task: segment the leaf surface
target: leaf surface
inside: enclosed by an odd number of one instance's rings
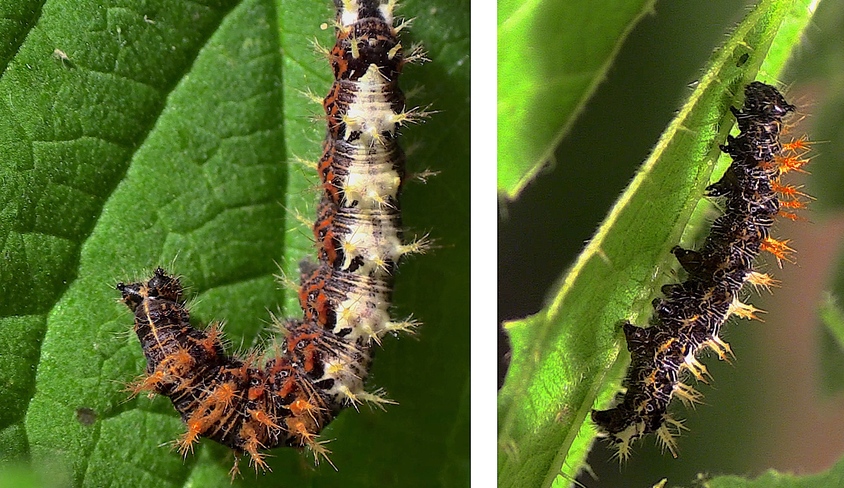
[[[596,88],[603,80],[618,50],[629,32],[645,14],[653,10],[654,0],[530,0],[504,0],[498,3],[498,190],[511,200],[551,159],[554,149],[571,126]]]
[[[736,476],[719,476],[706,481],[701,485],[705,488],[829,488],[841,486],[844,482],[844,458],[826,471],[818,474],[799,476],[787,473],[782,473],[772,470],[753,479],[749,479]]]
[[[5,67],[0,82],[0,232],[4,258],[0,263],[0,395],[5,401],[0,417],[0,459],[28,462],[37,471],[58,473],[63,486],[229,486],[230,453],[208,440],[184,460],[168,446],[184,429],[167,397],[128,399],[124,387],[144,370],[143,355],[131,329],[132,316],[118,300],[115,283],[146,277],[159,264],[182,275],[193,297],[192,316],[199,325],[223,319],[234,351],[260,346],[271,337],[268,309],[285,316],[302,316],[294,293],[275,282],[278,271],[298,282],[298,261],[315,257],[310,228],[319,191],[313,163],[319,156],[324,129],[320,107],[302,94],[309,90],[321,98],[331,83],[330,67],[310,43],[332,44],[332,12],[332,2],[305,0],[105,1],[101,0],[29,2],[0,0],[0,58]],[[413,314],[425,323],[416,338],[388,339],[377,355],[371,381],[400,403],[384,412],[345,412],[323,432],[338,471],[325,463],[314,469],[311,459],[292,449],[272,450],[271,473],[257,475],[257,485],[360,486],[387,485],[426,486],[444,477],[450,486],[465,486],[468,480],[468,1],[427,3],[407,0],[398,13],[417,18],[403,43],[425,42],[432,64],[407,68],[402,84],[425,89],[409,102],[443,111],[424,125],[406,128],[405,146],[418,147],[409,156],[409,171],[442,170],[428,185],[407,184],[402,202],[409,236],[431,232],[442,248],[402,265],[397,277],[396,316]],[[256,476],[244,463],[244,477],[234,484],[254,485]]]

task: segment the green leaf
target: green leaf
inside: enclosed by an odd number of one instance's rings
[[[57,488],[62,486],[62,480],[58,479],[54,476],[37,474],[24,465],[10,463],[0,466],[0,488]]]
[[[820,353],[818,358],[820,362],[823,386],[823,392],[830,396],[840,393],[844,388],[844,337],[844,311],[836,298],[828,292],[819,308],[819,315],[825,328],[820,335]]]
[[[60,474],[69,486],[228,486],[232,459],[226,448],[206,440],[184,460],[167,445],[184,429],[167,397],[127,399],[125,384],[143,372],[144,362],[128,310],[117,301],[116,283],[146,276],[158,264],[182,275],[197,298],[190,309],[199,324],[223,319],[234,350],[254,347],[271,337],[268,310],[281,309],[281,315],[300,316],[295,293],[275,283],[278,266],[295,281],[299,260],[315,257],[309,222],[313,218],[319,180],[309,162],[318,159],[324,130],[320,108],[303,93],[326,94],[332,80],[329,65],[310,43],[330,44],[333,13],[333,2],[306,0],[207,0],[203,2],[95,0],[0,1],[0,58],[5,68],[0,79],[0,229],[4,255],[0,263],[0,389],[0,460],[26,462],[35,470]],[[402,86],[425,88],[408,102],[441,111],[424,124],[405,130],[410,171],[442,171],[426,185],[408,183],[403,196],[404,221],[410,235],[430,232],[440,246],[431,254],[410,260],[399,269],[395,299],[397,316],[412,314],[425,323],[416,338],[388,339],[376,356],[371,381],[400,403],[386,411],[346,411],[323,432],[338,472],[325,463],[314,469],[310,458],[293,449],[272,450],[271,473],[257,476],[258,486],[466,485],[468,481],[468,366],[469,2],[406,0],[398,13],[416,19],[403,42],[424,42],[433,63],[407,68]],[[247,468],[237,485],[255,484],[255,475]]]
[[[668,250],[680,240],[688,224],[697,229],[703,217],[700,212],[691,217],[712,177],[719,151],[717,144],[723,141],[733,122],[727,108],[736,103],[746,82],[755,78],[764,60],[765,71],[762,80],[774,81],[791,51],[780,46],[794,46],[809,18],[808,1],[763,1],[739,25],[724,46],[713,54],[697,85],[636,176],[578,259],[553,292],[546,308],[527,319],[507,324],[514,351],[506,382],[499,394],[499,486],[549,486],[556,481],[572,479],[580,469],[596,432],[587,419],[591,408],[606,406],[617,390],[628,359],[618,324],[625,320],[644,324],[651,313],[650,300],[661,284],[670,279],[674,265]]]
[[[655,0],[531,0],[504,0],[499,2],[498,19],[498,190],[510,199],[516,198],[519,193],[551,159],[554,149],[569,129],[598,85],[602,82],[618,50],[628,34],[644,15],[652,11]]]
[[[703,482],[701,486],[705,488],[827,488],[840,487],[844,482],[844,458],[834,466],[825,472],[813,475],[797,476],[772,470],[752,480],[736,476],[719,476]]]

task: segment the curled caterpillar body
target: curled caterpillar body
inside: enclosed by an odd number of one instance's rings
[[[392,402],[364,389],[371,361],[371,350],[387,333],[408,331],[417,325],[413,320],[392,320],[390,312],[394,272],[403,255],[424,250],[424,242],[403,243],[399,199],[405,175],[403,153],[397,142],[399,126],[418,116],[405,112],[405,99],[397,84],[405,59],[392,14],[395,0],[334,0],[338,9],[335,26],[337,40],[328,57],[336,78],[325,103],[327,133],[318,167],[323,192],[313,230],[317,245],[317,262],[303,261],[299,297],[303,318],[273,320],[281,337],[264,351],[241,357],[226,354],[219,329],[215,325],[203,330],[191,326],[180,280],[159,267],[147,281],[118,285],[124,303],[135,313],[135,329],[147,361],[146,375],[135,385],[134,392],[149,391],[169,397],[188,429],[176,444],[185,455],[202,436],[232,448],[236,454],[248,453],[256,467],[268,469],[262,451],[280,446],[309,447],[318,459],[329,454],[318,438],[319,432],[344,408],[366,402],[379,406]]]
[[[671,250],[688,276],[685,282],[662,286],[663,297],[653,300],[654,313],[650,327],[642,328],[628,323],[622,326],[632,361],[624,384],[626,391],[618,404],[609,410],[592,410],[592,419],[617,450],[620,458],[627,458],[633,440],[655,432],[661,443],[676,456],[675,436],[683,426],[668,413],[669,402],[676,396],[686,403],[700,402],[701,394],[681,381],[689,374],[699,380],[706,381],[707,371],[697,358],[704,349],[712,349],[723,359],[731,353],[729,346],[720,339],[721,326],[732,314],[751,319],[757,310],[739,300],[738,293],[746,283],[768,286],[772,279],[753,269],[753,260],[763,250],[771,251],[778,259],[786,258],[787,245],[770,238],[769,231],[780,208],[778,178],[786,169],[782,164],[783,146],[779,140],[783,117],[795,110],[774,87],[755,81],[746,87],[744,106],[740,109],[731,108],[741,132],[737,137],[730,136],[721,149],[731,157],[733,162],[722,178],[707,188],[707,196],[723,200],[724,213],[714,221],[709,235],[700,250],[688,250],[678,246]],[[792,207],[803,206],[796,202]]]
[[[176,443],[181,453],[186,454],[200,437],[207,437],[231,448],[237,453],[248,452],[257,467],[266,467],[261,450],[284,445],[310,447],[320,454],[325,453],[314,437],[339,411],[342,405],[333,393],[335,378],[329,370],[348,363],[368,365],[355,346],[334,339],[320,328],[300,321],[280,322],[284,339],[262,356],[253,355],[243,358],[226,355],[221,334],[215,325],[202,331],[191,326],[179,279],[158,268],[148,281],[118,285],[125,304],[135,313],[135,328],[147,361],[146,375],[134,386],[135,393],[149,391],[169,397],[189,429]]]

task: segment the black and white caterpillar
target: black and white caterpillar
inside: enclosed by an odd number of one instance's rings
[[[403,66],[414,57],[405,55],[393,14],[396,0],[335,0],[337,11],[335,24],[336,42],[328,54],[335,80],[323,103],[328,128],[318,169],[323,190],[313,231],[317,242],[317,262],[304,265],[299,298],[304,317],[275,320],[280,337],[264,351],[255,351],[244,357],[226,354],[219,328],[196,329],[191,325],[181,281],[159,267],[147,281],[117,284],[123,301],[135,315],[135,328],[147,361],[146,374],[133,386],[134,393],[147,391],[169,397],[188,429],[176,443],[183,455],[189,453],[200,437],[210,438],[233,449],[237,457],[247,452],[256,468],[268,469],[263,451],[280,446],[308,447],[318,460],[329,453],[317,436],[342,409],[365,402],[380,406],[390,402],[379,393],[365,390],[373,346],[386,334],[409,331],[418,324],[412,320],[392,320],[390,313],[394,271],[404,255],[425,250],[425,239],[405,244],[402,237],[400,195],[405,177],[404,155],[398,144],[399,126],[425,115],[405,108],[405,98],[397,83]],[[232,474],[238,471],[237,459]]]
[[[703,245],[698,251],[674,247],[672,252],[688,276],[684,282],[662,286],[663,297],[653,300],[654,313],[647,328],[627,323],[622,326],[632,361],[624,384],[626,391],[616,406],[608,410],[592,410],[592,419],[617,450],[619,458],[629,457],[631,442],[650,433],[656,433],[660,442],[676,456],[675,437],[683,426],[667,412],[675,395],[685,403],[698,403],[702,395],[682,381],[688,374],[702,381],[708,372],[697,358],[704,349],[714,350],[722,359],[731,353],[729,346],[720,337],[721,327],[731,315],[752,318],[758,310],[739,301],[739,292],[746,283],[768,288],[776,281],[754,269],[754,259],[762,251],[770,251],[778,260],[787,259],[791,251],[786,242],[773,239],[769,234],[776,215],[795,218],[788,210],[804,206],[795,187],[779,184],[779,176],[808,162],[798,156],[808,146],[804,138],[784,145],[779,141],[783,118],[796,109],[773,87],[756,81],[746,86],[744,104],[741,109],[731,108],[741,134],[735,137],[730,136],[721,149],[731,157],[732,163],[721,179],[707,188],[707,196],[722,201],[723,214],[715,220]]]

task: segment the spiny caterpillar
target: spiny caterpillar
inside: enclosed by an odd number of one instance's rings
[[[303,263],[299,298],[304,318],[273,320],[282,337],[264,351],[240,357],[225,353],[222,335],[216,324],[202,330],[191,327],[180,280],[159,267],[147,281],[117,285],[124,303],[135,313],[135,330],[147,361],[146,374],[133,387],[134,395],[144,391],[169,397],[188,428],[175,444],[185,456],[203,436],[234,449],[236,459],[231,475],[237,475],[239,455],[247,452],[256,468],[268,469],[262,451],[280,446],[308,447],[318,461],[329,454],[317,435],[343,408],[367,402],[380,407],[392,401],[364,389],[371,359],[371,349],[387,332],[409,332],[418,325],[414,320],[393,321],[389,313],[395,268],[403,255],[425,251],[425,240],[403,244],[399,199],[405,177],[404,155],[396,140],[400,126],[425,115],[405,108],[405,99],[396,81],[404,65],[421,54],[405,55],[397,34],[404,24],[393,26],[395,0],[336,0],[336,42],[328,56],[336,80],[323,102],[328,127],[318,168],[323,192],[313,230],[318,248],[317,263]]]
[[[798,197],[805,196],[794,186],[781,184],[778,179],[782,174],[799,169],[809,161],[803,157],[809,144],[804,137],[783,145],[779,140],[783,117],[796,110],[774,87],[754,81],[744,89],[745,101],[742,109],[731,108],[741,134],[736,137],[728,136],[727,143],[720,148],[731,157],[732,163],[720,180],[707,188],[707,196],[723,201],[724,213],[714,221],[709,234],[700,250],[690,250],[675,246],[672,252],[688,276],[683,283],[665,285],[660,289],[664,297],[653,300],[654,313],[649,327],[641,328],[627,322],[622,326],[632,361],[624,384],[626,391],[618,404],[609,410],[592,410],[592,419],[617,450],[620,459],[628,458],[633,440],[655,432],[661,444],[676,457],[675,437],[683,426],[666,411],[675,396],[688,405],[700,402],[702,397],[695,389],[681,381],[687,373],[703,382],[708,370],[696,359],[704,349],[712,349],[722,360],[732,354],[729,345],[719,337],[721,326],[732,315],[754,319],[758,309],[739,300],[739,292],[746,283],[767,289],[776,284],[776,280],[753,269],[754,258],[762,251],[769,251],[779,261],[788,260],[791,251],[786,242],[772,239],[768,233],[777,215],[796,220],[792,210],[806,206]]]

